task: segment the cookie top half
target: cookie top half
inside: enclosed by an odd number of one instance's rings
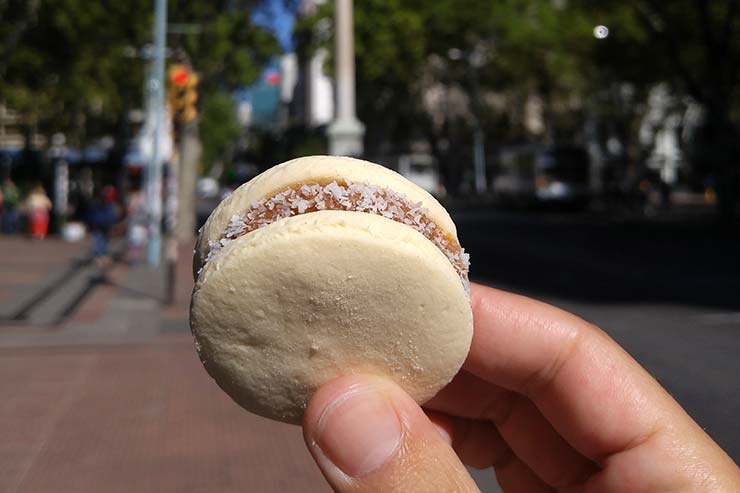
[[[305,185],[318,185],[325,187],[333,182],[343,187],[352,185],[359,186],[369,186],[377,189],[390,191],[406,200],[409,204],[423,210],[427,219],[435,225],[441,235],[452,243],[458,243],[456,228],[445,208],[429,193],[401,175],[383,166],[355,158],[334,156],[309,156],[288,161],[269,169],[238,188],[228,197],[221,202],[211,214],[200,232],[194,257],[194,271],[195,277],[209,257],[213,245],[223,239],[234,217],[247,214],[256,205],[289,190],[299,190]]]

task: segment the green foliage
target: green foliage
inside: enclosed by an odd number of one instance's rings
[[[251,129],[247,137],[248,141],[246,151],[237,158],[243,161],[253,163],[262,171],[279,163],[302,156],[327,154],[328,150],[325,133],[317,129],[308,130],[300,126],[293,126],[285,129],[279,134],[265,129]]]
[[[280,48],[274,36],[263,28],[252,24],[250,20],[250,13],[262,0],[222,0],[203,2],[182,1],[174,2],[170,0],[170,4],[178,4],[170,9],[170,22],[184,24],[196,28],[199,32],[184,34],[175,34],[170,36],[170,42],[175,46],[183,47],[191,59],[196,71],[200,74],[204,90],[216,89],[231,90],[254,81],[269,58],[280,53]]]
[[[449,53],[452,48],[464,54],[480,51],[485,59],[477,70],[482,90],[506,91],[521,99],[533,91],[541,92],[549,100],[564,100],[574,94],[582,94],[601,83],[593,63],[598,47],[591,30],[598,23],[589,9],[560,7],[551,0],[506,0],[498,2],[481,2],[477,0],[368,0],[355,3],[355,24],[358,112],[361,120],[366,123],[369,143],[391,141],[401,146],[412,136],[428,133],[428,116],[422,106],[422,98],[430,82],[461,87],[470,93],[471,76],[469,64],[466,60],[450,60]],[[296,44],[310,54],[318,46],[333,47],[333,37],[317,35],[316,25],[333,17],[333,4],[329,1],[313,15],[300,19],[296,31]],[[330,56],[328,72],[332,72],[333,60]]]
[[[125,46],[143,44],[150,29],[144,29],[141,22],[128,24],[120,21],[132,12],[149,12],[149,1],[135,0],[128,2],[87,2],[80,0],[48,0],[27,3],[27,8],[16,11],[16,20],[0,12],[0,33],[15,29],[17,42],[3,53],[0,89],[3,99],[12,107],[38,120],[42,130],[64,130],[84,136],[86,117],[99,118],[104,126],[112,124],[125,105],[123,100],[142,87],[143,70],[124,57]],[[8,12],[14,12],[13,1],[4,5]]]
[[[146,61],[141,56],[141,49],[152,40],[154,2],[150,0],[101,1],[73,0],[10,0],[0,3],[0,99],[35,122],[42,133],[65,132],[72,144],[83,145],[85,140],[126,125],[126,110],[142,105]],[[201,94],[214,90],[227,90],[254,80],[265,61],[280,50],[272,34],[250,22],[250,11],[262,0],[220,0],[205,2],[169,0],[169,23],[189,27],[188,33],[169,33],[167,41],[170,48],[184,48],[201,80]]]
[[[316,50],[321,47],[325,47],[328,37],[328,33],[322,26],[326,26],[331,21],[331,17],[333,13],[333,6],[324,4],[313,13],[303,15],[296,18],[293,29],[293,42],[297,56],[300,60],[305,61],[315,54]]]
[[[420,87],[418,82],[422,74],[427,38],[421,14],[414,6],[401,0],[368,0],[354,3],[354,25],[356,65],[356,86],[358,97],[358,115],[367,125],[368,139],[371,143],[390,142],[402,143],[408,140],[414,127],[411,123],[416,113]],[[319,47],[328,48],[330,53],[325,69],[328,74],[334,74],[333,2],[328,2],[318,8],[314,14],[298,19],[293,36],[300,58],[307,59]]]
[[[235,112],[234,101],[228,92],[209,92],[204,97],[199,125],[199,130],[202,143],[204,171],[208,170],[213,164],[226,158],[240,134],[240,126]]]
[[[708,149],[719,150],[705,167],[729,176],[738,163],[728,142],[739,139],[735,129],[740,107],[740,1],[652,0],[501,0],[486,2],[478,0],[368,0],[354,2],[358,106],[359,117],[366,125],[366,152],[370,155],[402,151],[411,138],[426,138],[442,165],[442,175],[448,178],[469,161],[471,127],[476,119],[482,122],[489,144],[504,145],[508,142],[538,139],[577,139],[586,115],[598,119],[621,138],[633,163],[639,159],[637,129],[649,87],[659,82],[669,82],[676,97],[689,95],[704,105],[708,115],[697,155],[712,156]],[[298,19],[295,41],[304,60],[320,45],[333,51],[331,32],[333,2],[328,2],[313,15]],[[546,128],[543,135],[530,135],[524,124],[525,102],[534,94],[541,99]],[[455,91],[469,95],[473,115],[450,115],[445,96]],[[598,40],[592,32],[597,25],[608,26],[609,37]],[[437,90],[439,107],[429,107],[423,97]],[[475,52],[481,63],[470,63]],[[481,92],[479,105],[474,95]],[[728,188],[738,188],[735,181]]]
[[[355,3],[355,22],[358,110],[371,135],[376,124],[394,137],[408,134],[407,122],[419,121],[423,77],[431,68],[434,81],[469,89],[470,75],[467,62],[449,60],[449,50],[454,48],[465,54],[480,50],[485,57],[477,72],[482,90],[506,93],[514,100],[534,91],[542,96],[550,111],[568,107],[567,101],[581,100],[581,107],[608,96],[616,85],[628,82],[638,91],[658,81],[671,81],[675,89],[706,103],[737,106],[737,86],[740,40],[735,34],[740,27],[740,2],[733,0],[706,2],[682,0],[672,2],[607,0],[600,2],[584,0],[504,0],[493,2],[474,0],[369,0]],[[321,22],[331,21],[334,2],[328,2],[313,15],[299,19],[296,30],[296,43],[309,54],[320,44],[332,49],[332,37],[318,35],[315,27]],[[605,24],[611,31],[607,39],[594,38],[593,28]]]
[[[400,0],[373,0],[362,3],[358,8],[355,23],[356,43],[355,50],[358,62],[357,68],[359,82],[384,82],[411,87],[417,75],[412,69],[422,64],[425,50],[425,36],[422,18],[416,10],[403,5]],[[382,30],[376,27],[383,25]]]

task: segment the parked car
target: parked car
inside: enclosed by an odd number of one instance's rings
[[[437,196],[441,195],[441,190],[439,174],[434,158],[429,154],[405,154],[398,157],[398,172],[419,186],[430,193]]]
[[[585,206],[590,198],[589,176],[590,168],[589,156],[585,149],[573,146],[539,146],[531,145],[504,149],[499,154],[497,171],[492,184],[494,195],[503,202],[523,205],[544,204],[559,204],[575,206]]]

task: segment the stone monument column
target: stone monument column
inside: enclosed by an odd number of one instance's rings
[[[335,0],[335,39],[336,61],[336,104],[335,119],[328,128],[329,146],[329,152],[333,155],[358,156],[363,155],[363,145],[364,125],[356,118],[355,85],[354,42],[353,27],[353,0]]]

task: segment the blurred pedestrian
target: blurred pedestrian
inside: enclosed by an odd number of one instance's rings
[[[147,241],[147,214],[145,196],[142,190],[138,189],[133,191],[128,195],[127,206],[128,229],[127,233],[128,247],[128,258],[130,262],[135,263],[143,259],[144,248]]]
[[[118,214],[116,205],[117,193],[113,186],[108,185],[104,187],[94,199],[88,210],[87,221],[93,238],[92,256],[97,259],[104,259],[108,257],[109,253],[109,238],[111,230],[118,220]]]
[[[31,237],[37,239],[44,239],[48,233],[49,217],[49,212],[52,208],[52,203],[41,184],[37,183],[31,191],[25,201],[24,208],[28,216]]]
[[[20,194],[14,182],[8,177],[0,188],[0,194],[2,197],[2,203],[0,219],[2,226],[2,232],[6,234],[14,234],[17,229],[18,209]]]

